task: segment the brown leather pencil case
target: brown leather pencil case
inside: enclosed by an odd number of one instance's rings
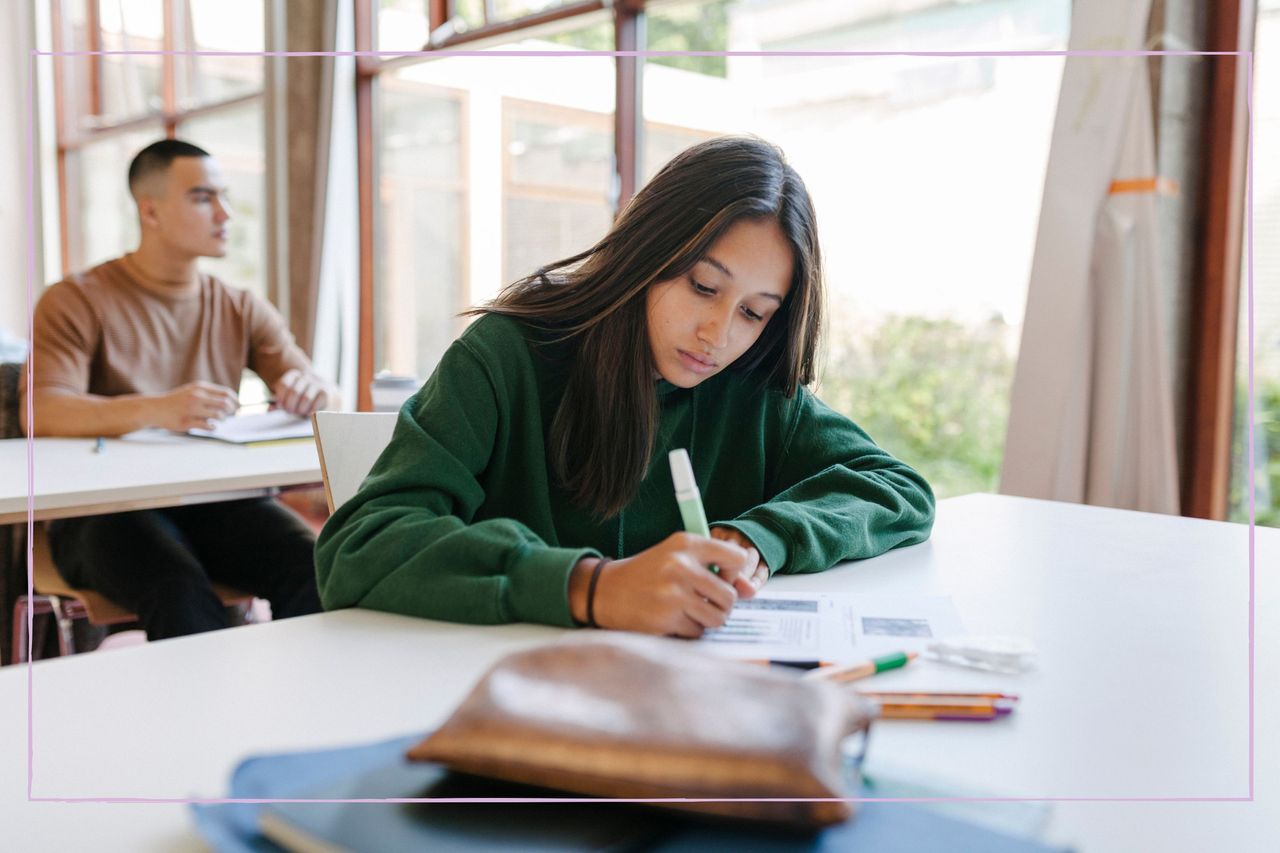
[[[817,828],[842,821],[852,814],[851,804],[844,801],[842,743],[851,736],[864,744],[871,720],[866,705],[854,694],[832,685],[700,653],[687,641],[595,631],[588,637],[550,644],[507,656],[490,670],[443,725],[407,753],[412,759],[438,762],[459,771],[595,797],[668,800],[654,805],[721,816]]]

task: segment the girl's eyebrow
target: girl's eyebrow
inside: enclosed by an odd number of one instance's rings
[[[730,279],[733,279],[733,274],[725,265],[710,255],[702,257],[701,261],[709,264],[716,268]],[[783,297],[771,292],[761,292],[755,295],[772,299],[780,305],[784,302]]]
[[[713,266],[729,278],[734,279],[733,273],[722,263],[710,255],[706,255],[701,260]]]

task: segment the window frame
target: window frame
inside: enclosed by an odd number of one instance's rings
[[[377,214],[374,182],[377,172],[374,116],[378,81],[382,74],[404,66],[431,61],[430,57],[415,55],[384,57],[376,54],[373,41],[377,24],[378,0],[355,0],[357,148],[358,155],[360,272],[357,365],[357,410],[372,411],[371,388],[375,366],[376,303],[375,299]],[[612,10],[616,51],[636,51],[642,35],[645,0],[581,0],[517,18],[498,19],[492,3],[483,4],[484,26],[438,38],[420,48],[425,53],[466,46],[473,49],[482,43],[509,38],[516,34]],[[616,62],[616,91],[614,125],[614,151],[618,196],[614,209],[621,209],[634,193],[639,169],[643,129],[641,83],[643,76],[643,57],[617,56]],[[440,28],[455,16],[456,0],[426,0],[429,33],[445,33]]]
[[[1201,224],[1196,281],[1192,292],[1189,389],[1183,422],[1185,455],[1182,472],[1182,515],[1223,521],[1227,518],[1232,469],[1231,454],[1238,359],[1238,332],[1244,231],[1247,148],[1250,117],[1246,108],[1248,77],[1246,65],[1251,59],[1255,38],[1256,0],[1214,0],[1209,9],[1207,50],[1226,53],[1203,57],[1210,67],[1210,83],[1204,111],[1203,186],[1197,205]],[[1249,55],[1229,55],[1237,51],[1249,51]]]
[[[60,259],[64,275],[83,265],[84,232],[79,219],[71,213],[80,208],[78,195],[80,184],[76,179],[79,153],[91,145],[151,125],[160,124],[165,138],[175,138],[180,125],[187,121],[233,110],[255,102],[261,103],[265,113],[266,83],[265,67],[262,87],[257,90],[184,108],[178,102],[177,92],[179,39],[176,29],[178,22],[185,22],[181,41],[194,40],[194,22],[189,0],[162,0],[161,107],[112,121],[97,122],[89,128],[74,126],[68,81],[77,78],[71,64],[82,57],[63,55],[71,36],[69,10],[74,4],[83,9],[88,43],[88,71],[90,116],[101,116],[103,107],[103,43],[98,0],[52,0],[50,11],[52,44],[54,53],[53,74],[55,144],[58,214],[61,233]],[[274,279],[267,273],[267,293],[274,293]]]
[[[469,222],[471,210],[471,197],[465,181],[461,176],[470,173],[470,123],[471,97],[467,91],[437,84],[414,83],[420,90],[441,98],[456,101],[459,111],[460,133],[459,176],[451,181],[431,179],[421,182],[420,187],[459,195],[458,215],[461,222]],[[459,247],[458,271],[460,275],[455,296],[461,301],[466,301],[469,292],[468,285],[471,273],[470,233],[465,229]],[[379,184],[371,196],[375,205],[373,218],[380,220],[382,184],[383,175],[378,171]],[[466,318],[455,318],[454,327],[455,334],[459,334],[466,328]],[[371,290],[371,306],[375,312],[373,327],[377,326],[377,302]],[[371,360],[377,354],[376,340],[371,334],[368,339],[372,350]],[[386,257],[382,250],[374,250],[377,258]],[[388,70],[393,71],[404,64],[395,64]],[[372,233],[376,240],[380,232],[375,229]],[[382,93],[377,91],[376,96],[380,98]],[[380,142],[371,136],[373,143]],[[363,297],[363,274],[361,278]],[[364,253],[362,248],[362,267]],[[376,264],[371,268],[377,270]]]
[[[1205,133],[1206,190],[1198,201],[1202,224],[1198,280],[1193,297],[1191,354],[1194,365],[1182,424],[1186,451],[1182,472],[1182,513],[1191,516],[1225,519],[1230,473],[1230,450],[1237,342],[1235,325],[1241,285],[1240,256],[1244,158],[1248,128],[1243,103],[1244,56],[1221,55],[1205,57],[1213,69]],[[389,59],[368,55],[357,58],[357,92],[361,193],[361,262],[358,378],[358,407],[371,410],[370,386],[373,374],[373,205],[368,190],[373,176],[372,93],[379,73],[397,65],[428,60],[416,55]],[[443,36],[423,47],[424,52],[471,45],[612,7],[616,50],[635,51],[643,46],[646,0],[581,0],[515,19],[497,20],[490,0],[483,4],[485,24],[467,32],[446,34],[440,28],[454,16],[456,0],[427,0],[428,32]],[[642,57],[617,57],[614,154],[618,165],[619,208],[630,198],[643,171]],[[1210,5],[1209,50],[1232,52],[1253,47],[1255,0],[1215,0]],[[357,51],[371,52],[376,15],[376,0],[355,0]]]

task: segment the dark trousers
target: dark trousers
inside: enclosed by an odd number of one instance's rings
[[[320,611],[313,558],[314,534],[294,513],[269,498],[262,498],[51,521],[49,529],[50,546],[56,567],[72,586],[94,590],[137,614],[150,641],[223,628],[228,624],[225,609],[210,585],[215,580],[269,601],[274,619]]]

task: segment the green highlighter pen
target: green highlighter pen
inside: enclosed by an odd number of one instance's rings
[[[669,452],[669,460],[676,498],[686,532],[708,537],[710,533],[699,491],[692,471],[691,462],[686,449],[680,448]],[[707,566],[714,573],[719,573],[718,565]]]

